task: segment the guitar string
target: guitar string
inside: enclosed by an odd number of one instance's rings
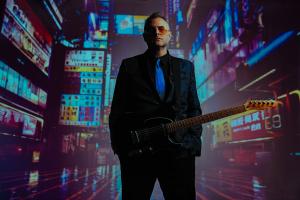
[[[182,120],[173,122],[171,123],[165,124],[167,131],[170,130],[170,132],[172,132],[176,130],[178,128],[186,128],[196,124],[202,121],[203,124],[206,121],[210,121],[216,117],[213,116],[217,116],[217,118],[221,118],[228,115],[229,114],[234,114],[238,112],[242,112],[245,110],[244,107],[245,106],[239,106],[234,108],[233,108],[222,111],[209,114],[203,116],[198,116],[187,119]],[[155,132],[163,128],[160,126],[156,126],[150,128],[139,130],[138,133],[143,134],[147,134]],[[200,120],[197,119],[202,119]]]

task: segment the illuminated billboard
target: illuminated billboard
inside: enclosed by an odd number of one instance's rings
[[[104,61],[104,51],[81,50],[80,50],[71,50],[66,53],[65,62],[65,71],[77,71],[75,70],[83,67],[87,67],[89,69],[88,67],[92,68],[91,72],[94,72],[95,70],[99,72],[101,72],[103,71]],[[73,68],[68,68],[68,67],[72,67]]]
[[[60,124],[65,125],[74,125],[79,126],[92,127],[99,126],[100,124],[100,114],[101,98],[100,96],[92,95],[62,95],[61,103],[60,116]]]
[[[143,34],[144,30],[144,25],[145,21],[148,16],[138,16],[128,15],[115,15],[115,29],[117,34],[122,35],[139,35]]]
[[[11,107],[2,103],[0,103],[0,127],[1,133],[6,133],[20,136],[40,138],[41,128],[42,130],[43,124],[43,119],[39,117],[34,116],[28,113],[22,111],[16,108]]]
[[[5,88],[7,80],[8,66],[2,62],[0,60],[0,87]]]
[[[126,34],[130,35],[133,34],[133,16],[129,15],[116,15],[115,17],[116,33],[119,34]]]
[[[102,99],[103,77],[104,55],[104,51],[80,50],[71,50],[66,53],[65,65],[64,69],[65,73],[64,75],[65,79],[63,89],[64,92],[61,97],[61,103],[59,123],[62,125],[71,125],[83,127],[96,127],[100,126],[100,115]]]
[[[30,136],[34,136],[36,132],[37,124],[37,119],[34,118],[27,115],[24,115],[23,126],[22,134],[25,135]]]
[[[38,105],[39,105],[44,108],[46,107],[47,101],[47,94],[44,90],[40,89],[39,88],[38,99]]]
[[[41,22],[39,18],[34,12],[31,8],[27,1],[15,0],[7,0],[6,6],[4,14],[3,23],[1,33],[33,63],[45,74],[48,75],[48,70],[50,58],[52,52],[52,48],[53,40],[51,36],[44,26]]]
[[[232,116],[212,122],[216,136],[217,143],[232,142],[236,142],[255,141],[273,138],[281,136],[282,132],[282,116],[280,113],[278,108],[272,109],[257,111],[250,111]]]
[[[47,99],[47,92],[36,86],[30,81],[26,78],[11,68],[6,64],[0,60],[0,87],[4,88],[9,91],[31,102],[44,108],[46,107]]]
[[[145,21],[148,16],[133,16],[133,34],[135,35],[139,35],[143,34],[144,31],[144,27]]]
[[[88,14],[88,31],[89,32],[85,33],[84,40],[84,48],[91,48],[106,49],[107,47],[108,32],[109,24],[108,15],[102,15],[92,12]]]
[[[19,73],[14,70],[10,68],[8,68],[7,77],[6,89],[16,94],[17,94],[18,90],[19,78]]]

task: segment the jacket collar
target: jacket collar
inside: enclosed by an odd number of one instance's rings
[[[169,62],[170,56],[169,51],[166,52],[168,53],[160,57],[156,57],[152,54],[150,50],[149,49],[143,54],[145,54],[148,60],[148,62],[152,64],[152,63],[156,63],[157,59],[160,59],[160,61],[162,65],[166,65],[170,63],[167,62]]]

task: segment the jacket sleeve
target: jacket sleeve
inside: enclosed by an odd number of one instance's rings
[[[195,76],[194,66],[193,63],[189,62],[190,66],[190,79],[188,93],[188,98],[187,100],[188,104],[187,117],[192,117],[201,115],[202,113],[199,100],[198,97],[196,85]],[[189,145],[187,148],[190,149],[190,150],[193,155],[200,156],[201,152],[201,141],[202,129],[202,125],[198,125],[190,128],[189,128],[187,137],[185,137],[185,143]]]
[[[112,101],[110,114],[109,117],[109,123],[110,133],[111,145],[114,152],[118,154],[120,145],[121,143],[121,137],[120,132],[118,129],[121,125],[121,119],[123,116],[125,112],[126,104],[127,100],[126,96],[126,92],[128,92],[127,88],[127,84],[128,84],[126,71],[125,67],[125,63],[126,62],[122,61],[117,77]]]

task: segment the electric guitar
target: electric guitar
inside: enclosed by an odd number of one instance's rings
[[[168,118],[162,117],[157,117],[146,119],[143,126],[144,128],[130,131],[131,138],[131,142],[133,147],[129,152],[128,156],[133,156],[141,154],[154,152],[158,150],[160,145],[170,144],[177,145],[181,145],[174,138],[174,134],[177,130],[190,128],[191,127],[209,122],[229,116],[240,113],[250,110],[261,110],[277,106],[278,102],[273,100],[248,100],[245,104],[238,106],[207,114],[184,119],[178,121],[174,121]]]

